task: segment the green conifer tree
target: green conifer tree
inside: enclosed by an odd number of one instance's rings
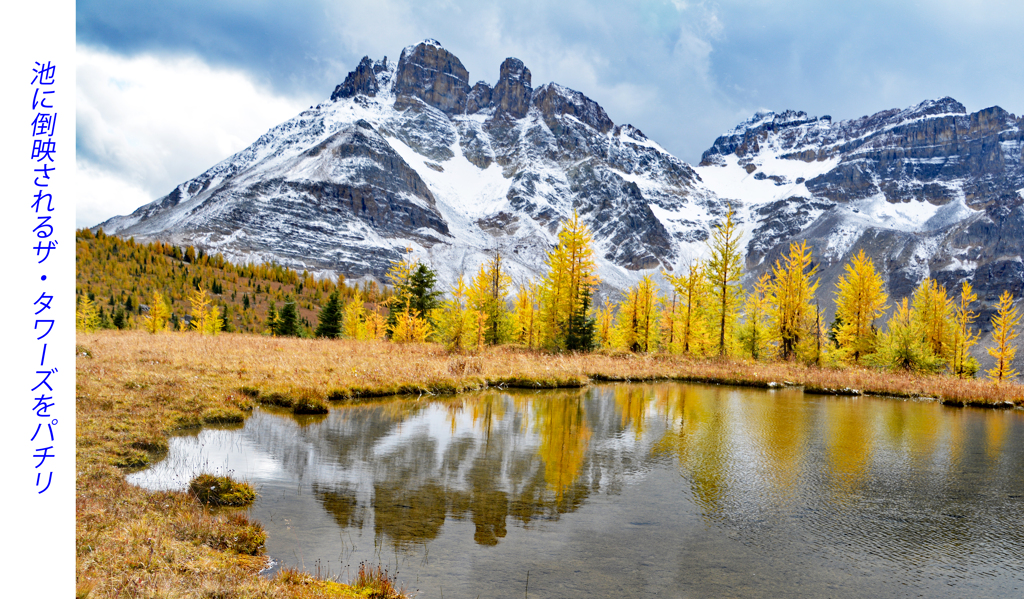
[[[340,338],[342,330],[342,310],[339,290],[335,289],[329,297],[328,301],[322,309],[319,315],[319,321],[315,333],[315,337]]]

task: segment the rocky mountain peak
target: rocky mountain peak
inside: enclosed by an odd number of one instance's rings
[[[520,59],[509,57],[501,64],[499,79],[493,91],[492,102],[496,108],[497,112],[506,113],[515,118],[521,118],[525,116],[529,108],[533,93],[531,82],[532,76],[530,71]]]
[[[937,99],[924,101],[915,106],[905,110],[900,113],[904,120],[942,114],[967,114],[967,110],[961,103],[950,97],[944,97]]]
[[[414,106],[420,101],[436,108],[449,115],[465,113],[470,87],[468,83],[468,72],[459,59],[440,45],[437,41],[428,39],[414,46],[407,47],[402,51],[397,67],[393,88],[396,97],[395,108],[402,109]]]
[[[571,116],[597,130],[602,133],[606,133],[613,128],[614,124],[600,105],[583,94],[579,92],[554,83],[547,83],[533,92],[532,105],[536,106],[543,116],[546,124],[556,135],[561,131],[561,126],[558,121],[558,117],[565,115]]]
[[[702,155],[701,165],[719,164],[724,156],[735,153],[739,156],[743,156],[752,151],[759,151],[760,144],[768,135],[776,133],[792,133],[808,126],[828,128],[832,125],[831,116],[827,115],[821,117],[809,116],[805,111],[786,110],[780,113],[764,110],[757,112],[749,119],[742,122],[731,131],[718,138],[709,150]]]
[[[390,83],[390,76],[393,65],[389,64],[386,56],[380,61],[374,61],[367,56],[364,56],[354,71],[349,73],[344,82],[336,87],[330,98],[333,102],[341,98],[350,98],[360,94],[374,97]]]

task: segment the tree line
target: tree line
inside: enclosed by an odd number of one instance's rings
[[[408,257],[395,261],[387,275],[387,296],[341,285],[332,290],[319,310],[317,327],[303,327],[291,300],[278,309],[271,302],[261,330],[267,334],[443,343],[450,351],[472,351],[487,345],[512,344],[549,351],[592,351],[597,349],[765,360],[795,360],[823,366],[865,366],[974,377],[980,366],[969,350],[978,343],[976,296],[969,282],[963,281],[956,297],[932,278],[923,279],[911,296],[889,306],[885,286],[871,259],[861,251],[846,265],[833,293],[835,318],[823,323],[817,267],[806,241],[792,243],[785,254],[745,291],[742,285],[741,233],[730,210],[708,238],[706,258],[690,260],[678,273],[662,272],[664,293],[650,273],[613,301],[608,297],[599,307],[591,304],[598,285],[591,233],[576,214],[562,223],[556,247],[548,253],[542,277],[514,286],[500,252],[494,252],[470,278],[461,274],[446,294],[436,289],[436,273],[426,265]],[[1001,382],[1019,374],[1012,368],[1021,317],[1010,292],[1003,292],[991,321],[993,366],[987,376]],[[218,315],[204,301],[205,289],[191,290],[190,328],[215,332]],[[153,331],[162,330],[163,309],[150,309],[143,326]],[[892,313],[881,328],[876,324],[892,306]],[[160,304],[155,294],[150,304]]]

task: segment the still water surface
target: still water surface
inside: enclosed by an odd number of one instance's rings
[[[238,429],[211,429],[171,439],[168,458],[129,480],[150,488],[183,488],[198,471],[225,473],[255,483],[260,496],[250,511],[268,530],[267,553],[278,563],[313,570],[316,564],[347,580],[363,561],[385,565],[420,597],[524,597],[529,576],[529,597],[1024,597],[1024,412],[945,408],[941,405],[881,399],[808,396],[797,389],[768,391],[717,386],[660,384],[607,386],[561,392],[487,392],[438,401],[400,401],[335,409],[325,416],[305,417],[259,410]]]

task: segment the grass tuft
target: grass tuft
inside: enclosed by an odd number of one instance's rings
[[[305,391],[298,394],[298,397],[294,398],[292,402],[292,409],[295,414],[325,414],[329,412],[329,409],[323,398],[310,391]]]
[[[244,482],[237,482],[226,476],[217,476],[209,474],[201,474],[191,481],[189,487],[190,492],[196,496],[200,502],[206,505],[221,506],[233,506],[238,507],[250,505],[255,500],[256,494],[252,486]]]
[[[241,410],[221,406],[204,409],[200,418],[203,424],[227,424],[240,423],[244,421],[245,416]]]
[[[395,585],[396,577],[389,574],[387,567],[382,568],[380,564],[376,566],[370,566],[365,562],[361,562],[357,575],[352,585],[364,593],[371,599],[401,599],[404,595],[404,590],[397,589]]]

